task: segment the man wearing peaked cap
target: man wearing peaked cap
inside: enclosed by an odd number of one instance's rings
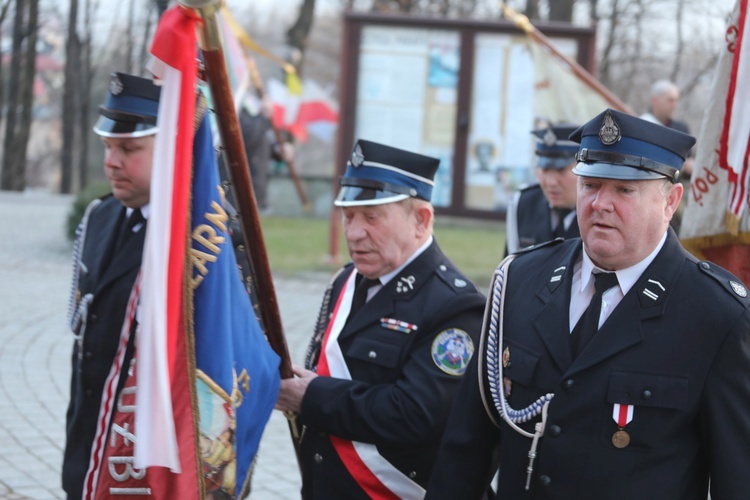
[[[341,207],[363,205],[376,205],[396,202],[412,197],[429,202],[434,184],[433,180],[439,164],[439,159],[429,157],[360,139],[355,145],[344,175],[340,181],[342,187],[334,204]]]
[[[101,139],[105,147],[104,171],[113,193],[93,201],[87,209],[77,232],[77,237],[71,302],[75,309],[70,318],[70,328],[75,337],[72,358],[71,396],[66,419],[66,443],[62,472],[63,487],[69,498],[81,498],[84,480],[90,461],[104,385],[115,357],[128,299],[139,270],[149,211],[151,169],[160,93],[160,88],[149,79],[123,73],[112,73],[108,93],[93,130]],[[132,356],[132,346],[125,359],[126,367]]]
[[[506,222],[506,254],[559,237],[570,238],[579,236],[575,211],[576,197],[576,176],[571,172],[576,162],[575,157],[579,145],[567,138],[578,127],[570,125],[557,125],[531,131],[537,140],[535,154],[537,158],[536,173],[539,182],[521,188],[515,195],[508,207]]]
[[[482,319],[484,297],[441,251],[432,235],[434,213],[430,200],[439,160],[366,140],[358,140],[340,182],[341,189],[334,203],[343,210],[344,232],[352,262],[339,271],[326,291],[316,328],[306,356],[305,368],[294,367],[297,378],[283,381],[276,409],[299,412],[298,422],[302,425],[301,461],[303,477],[302,498],[311,499],[422,498],[453,398],[474,350]]]
[[[668,223],[683,194],[678,172],[694,139],[688,135],[612,110],[605,110],[570,136],[581,145],[574,173],[578,175],[577,213],[582,238],[553,242],[507,258],[498,272],[490,302],[496,312],[482,332],[482,350],[467,371],[468,382],[461,387],[447,425],[454,431],[444,438],[427,493],[429,499],[481,498],[499,457],[500,478],[497,499],[669,499],[692,500],[748,498],[744,477],[750,465],[750,319],[750,303],[746,287],[734,276],[710,262],[698,261],[684,250]]]

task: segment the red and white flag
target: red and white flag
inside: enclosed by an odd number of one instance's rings
[[[291,87],[274,79],[270,79],[268,85],[268,95],[273,105],[273,111],[272,120],[275,127],[288,130],[296,139],[305,142],[310,132],[325,142],[331,142],[338,123],[339,116],[336,104],[322,87],[312,80],[306,80],[302,83],[301,88]]]
[[[174,8],[165,13],[159,25],[151,50],[155,58],[150,69],[162,85],[158,123],[159,130],[155,145],[151,193],[151,213],[144,248],[140,330],[137,340],[139,379],[150,382],[139,387],[137,392],[135,422],[139,438],[135,448],[135,467],[163,466],[180,473],[175,421],[180,422],[173,414],[173,378],[186,361],[178,357],[178,352],[184,352],[184,331],[182,293],[191,172],[197,73],[196,15],[190,9]]]
[[[683,245],[697,257],[715,262],[736,275],[746,283],[750,282],[750,223],[748,217],[748,189],[750,185],[750,170],[748,162],[750,150],[750,88],[747,84],[750,80],[750,37],[746,36],[748,0],[738,0],[730,17],[725,35],[725,43],[716,68],[710,99],[698,137],[695,165],[680,234]]]

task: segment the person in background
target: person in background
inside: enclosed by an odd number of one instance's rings
[[[69,499],[81,499],[84,479],[88,470],[105,381],[110,372],[120,338],[128,300],[139,270],[149,213],[151,172],[160,90],[151,80],[123,73],[112,73],[106,102],[100,107],[100,116],[93,130],[101,139],[105,147],[104,171],[113,192],[92,202],[87,209],[77,233],[70,315],[70,328],[74,335],[70,401],[66,417],[66,441],[62,470],[62,485]],[[131,335],[123,367],[131,362],[135,335]]]
[[[537,158],[536,171],[538,183],[526,186],[517,191],[512,201],[509,205],[506,220],[506,255],[526,247],[548,241],[558,237],[571,238],[579,236],[578,224],[576,218],[576,176],[571,172],[576,163],[575,156],[579,146],[567,138],[578,127],[573,125],[556,125],[532,131],[537,140],[535,152]]]
[[[582,239],[558,240],[509,257],[501,264],[488,301],[493,311],[481,338],[482,349],[473,359],[458,393],[427,492],[426,499],[480,499],[499,464],[498,499],[660,499],[705,500],[709,492],[713,499],[736,500],[747,498],[746,471],[750,469],[750,313],[748,290],[736,277],[713,263],[695,260],[681,245],[669,223],[683,193],[677,175],[695,138],[614,110],[605,110],[570,136],[581,146],[573,173],[578,176],[577,212]]]
[[[639,118],[655,123],[689,134],[690,130],[687,123],[673,118],[679,104],[680,94],[679,88],[671,81],[663,79],[655,82],[651,87],[649,112],[643,114]],[[680,181],[685,191],[689,190],[690,181],[694,166],[694,149],[690,149],[680,173]],[[674,216],[671,224],[674,230],[679,233],[682,214],[688,197],[686,195]]]
[[[438,159],[359,139],[340,183],[342,187],[334,205],[342,207],[344,232],[352,262],[337,273],[324,297],[316,329],[306,356],[305,368],[294,367],[297,378],[283,380],[277,402],[277,410],[297,412],[301,430],[302,499],[422,498],[454,396],[475,347],[482,320],[484,297],[442,252],[433,236],[434,211],[430,201]]]
[[[253,110],[251,106],[245,105],[241,106],[238,118],[248,161],[253,188],[260,215],[268,215],[272,212],[268,203],[267,194],[270,161],[274,153],[273,149],[274,145],[271,135],[272,126],[271,121],[271,105],[270,101],[265,100],[256,104]]]
[[[687,134],[690,133],[687,123],[673,118],[673,116],[679,104],[680,94],[679,88],[671,81],[662,79],[655,82],[651,87],[649,105],[649,111],[639,118],[662,125]]]

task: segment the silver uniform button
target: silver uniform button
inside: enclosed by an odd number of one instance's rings
[[[323,459],[323,457],[318,453],[317,453],[314,455],[314,459],[315,463],[319,464],[322,463]]]
[[[377,353],[375,351],[371,351],[368,353],[368,357],[371,359],[375,359],[377,357]]]

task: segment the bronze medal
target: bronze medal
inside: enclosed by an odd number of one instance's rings
[[[621,449],[627,447],[630,443],[630,438],[629,434],[625,431],[621,429],[614,433],[612,437],[612,443],[616,448]]]

